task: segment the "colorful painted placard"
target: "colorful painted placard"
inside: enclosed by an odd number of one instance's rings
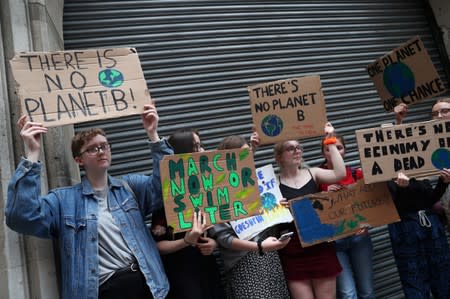
[[[144,104],[152,103],[136,50],[132,48],[115,48],[113,49],[81,50],[53,52],[33,52],[19,53],[10,61],[20,103],[22,114],[27,114],[31,121],[43,123],[45,127],[51,127],[96,120],[113,118],[142,113]]]
[[[268,144],[291,139],[296,139],[323,135],[324,126],[327,121],[325,105],[321,84],[319,76],[306,76],[308,77],[294,78],[259,84],[247,87],[249,94],[251,110],[256,130],[260,137],[260,144]]]
[[[322,192],[301,197],[289,201],[291,210],[300,240],[302,247],[307,247],[316,244],[329,241],[341,239],[354,234],[364,227],[375,227],[399,221],[401,221],[392,199],[386,183],[381,183],[365,185],[363,180],[359,180],[356,184],[345,186],[345,188],[335,192]]]
[[[236,234],[241,239],[249,240],[271,226],[281,223],[289,223],[293,221],[293,219],[289,209],[281,205],[280,202],[283,198],[274,171],[273,166],[270,164],[256,169],[256,175],[258,182],[258,187],[261,198],[262,208],[262,212],[258,215],[230,222],[230,223]]]
[[[252,151],[248,149],[230,150],[212,151],[165,156],[160,163],[161,179],[164,204],[167,222],[176,232],[185,231],[192,228],[192,218],[195,211],[202,211],[206,218],[206,223],[215,224],[248,217],[256,214],[261,209],[261,204]]]
[[[416,36],[383,56],[367,66],[368,73],[375,85],[383,106],[386,111],[392,111],[394,107],[400,103],[404,103],[410,105],[442,94],[446,92],[445,86],[438,74],[425,47],[420,38]]]
[[[355,131],[365,183],[370,183],[387,181],[397,177],[397,172],[402,172],[411,177],[422,177],[438,174],[441,169],[446,168],[450,168],[450,121],[442,120],[431,121],[414,123],[385,127],[365,129]]]

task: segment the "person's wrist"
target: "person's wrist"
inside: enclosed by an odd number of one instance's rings
[[[149,141],[153,143],[160,141],[160,138],[157,132],[156,131],[154,132],[149,132],[147,133]]]
[[[323,141],[324,146],[325,145],[336,144],[337,142],[337,138],[334,136],[330,136],[326,137]]]
[[[38,162],[39,160],[39,156],[40,152],[38,151],[26,151],[25,158],[30,161],[33,162]]]
[[[183,238],[184,242],[189,245],[195,247],[196,245],[196,243],[191,241],[186,238],[187,237],[189,233],[186,233],[184,237]]]
[[[260,256],[264,255],[264,253],[262,245],[263,240],[262,239],[258,239],[257,244],[258,252]]]

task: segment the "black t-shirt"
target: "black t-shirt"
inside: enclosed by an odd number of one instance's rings
[[[420,210],[429,210],[438,201],[445,191],[448,184],[444,183],[443,182],[440,177],[434,189],[429,179],[422,180],[418,180],[411,178],[407,187],[401,187],[392,181],[388,183],[388,186],[399,214],[401,215],[407,213],[416,212]]]

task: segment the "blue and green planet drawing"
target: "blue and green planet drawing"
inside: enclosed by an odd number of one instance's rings
[[[273,137],[277,136],[282,132],[283,128],[283,122],[281,118],[276,115],[271,114],[266,116],[265,116],[261,122],[261,128],[263,132],[265,135]]]
[[[407,96],[410,92],[414,90],[415,86],[415,78],[413,73],[409,67],[405,64],[401,62],[396,62],[387,66],[383,74],[383,78],[384,84],[386,88],[393,97],[399,98]]]
[[[444,148],[439,148],[433,152],[431,157],[431,161],[434,167],[441,170],[444,168],[450,168],[450,152],[448,149]]]
[[[274,194],[270,193],[271,192],[268,192],[261,194],[261,200],[262,206],[264,210],[269,211],[273,210],[278,204],[277,200]]]
[[[99,72],[98,77],[99,82],[104,86],[110,88],[116,88],[121,86],[124,82],[124,78],[123,74],[119,71],[115,69],[106,69]]]

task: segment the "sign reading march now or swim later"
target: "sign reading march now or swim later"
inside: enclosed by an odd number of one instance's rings
[[[261,144],[267,144],[285,140],[303,138],[323,135],[324,126],[327,121],[325,104],[319,76],[310,76],[306,77],[289,79],[260,84],[248,87],[249,96],[254,125],[260,137]]]
[[[212,151],[165,156],[160,163],[162,188],[165,211],[168,225],[174,228],[174,233],[191,229],[194,211],[201,210],[205,215],[208,224],[214,224],[248,217],[259,212],[261,204],[252,151],[248,149],[237,149],[233,150]]]
[[[363,180],[359,180],[356,184],[345,186],[345,188],[335,192],[322,192],[305,196],[295,199],[289,201],[291,210],[302,246],[307,247],[315,244],[344,238],[355,233],[364,227],[375,227],[399,221],[401,221],[392,199],[386,183],[381,183],[365,185]]]
[[[414,123],[385,127],[357,130],[356,135],[365,183],[370,183],[386,181],[396,177],[398,172],[404,172],[407,176],[420,177],[436,174],[443,168],[450,168],[450,120],[437,120],[433,121]]]
[[[293,221],[292,215],[288,209],[280,204],[280,202],[283,198],[274,171],[273,166],[270,164],[256,169],[256,174],[258,182],[258,188],[261,196],[262,208],[261,214],[254,216],[230,222],[231,225],[237,236],[241,239],[249,240],[267,228],[280,223],[289,223]]]
[[[134,48],[118,48],[116,49],[108,49],[50,52],[37,52],[19,53],[10,61],[22,112],[28,115],[31,121],[40,122],[46,127],[50,127],[62,125],[142,113],[144,104],[151,103],[150,95],[143,74],[138,56]]]
[[[400,46],[378,59],[367,67],[369,75],[373,81],[376,88],[381,99],[382,104],[386,111],[392,111],[395,106],[401,103],[411,104],[443,94],[446,90],[420,38],[416,36]]]

